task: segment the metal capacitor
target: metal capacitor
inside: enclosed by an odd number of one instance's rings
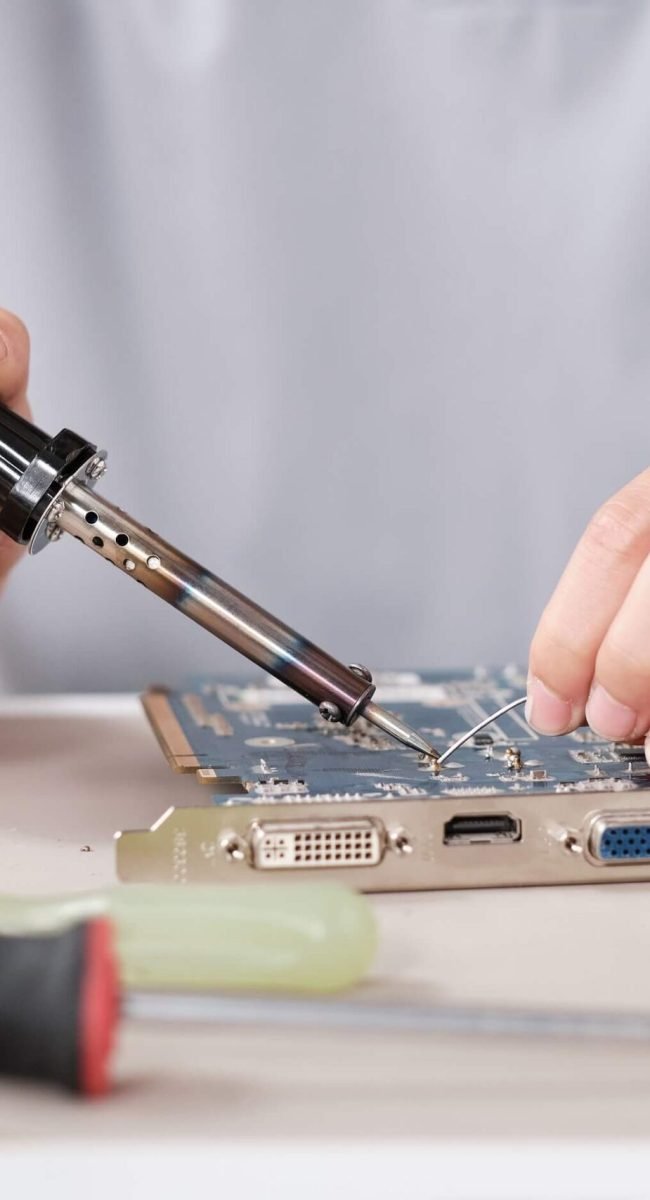
[[[362,713],[373,723],[411,748],[435,758],[438,754],[419,734],[371,701],[375,689],[370,673],[363,667],[344,665],[127,514],[92,491],[105,469],[106,453],[67,429],[53,439],[0,404],[0,530],[35,553],[66,531],[74,537],[317,706],[325,719],[350,724]]]

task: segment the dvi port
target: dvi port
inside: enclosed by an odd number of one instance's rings
[[[264,870],[285,870],[376,866],[381,862],[386,846],[385,830],[381,822],[368,818],[342,818],[334,820],[312,821],[306,820],[257,822],[252,826],[250,840],[252,866]]]

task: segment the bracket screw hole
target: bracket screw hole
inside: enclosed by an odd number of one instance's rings
[[[389,838],[389,843],[393,851],[399,855],[408,855],[413,853],[413,845],[406,830],[401,828],[390,831]]]
[[[247,856],[247,846],[243,839],[235,834],[229,834],[222,839],[220,844],[223,852],[230,862],[241,862],[246,860]]]

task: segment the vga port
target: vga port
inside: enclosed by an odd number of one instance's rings
[[[650,862],[650,811],[600,814],[592,823],[589,839],[589,851],[594,859],[604,864],[637,863]]]
[[[382,823],[370,818],[342,818],[333,820],[304,820],[257,822],[252,826],[250,836],[251,859],[253,867],[264,870],[283,870],[335,868],[376,866],[381,862],[386,848],[386,836]]]

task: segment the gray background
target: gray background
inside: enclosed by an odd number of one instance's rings
[[[23,315],[33,334],[32,398],[40,425],[53,432],[66,423],[111,450],[105,493],[338,655],[376,665],[444,665],[523,658],[537,615],[588,515],[606,495],[646,464],[650,383],[650,17],[648,3],[592,0],[237,0],[0,0],[1,177],[0,200],[0,302]],[[19,568],[0,603],[0,684],[8,690],[139,688],[152,679],[171,681],[191,669],[241,668],[241,660],[76,544],[67,540]]]

